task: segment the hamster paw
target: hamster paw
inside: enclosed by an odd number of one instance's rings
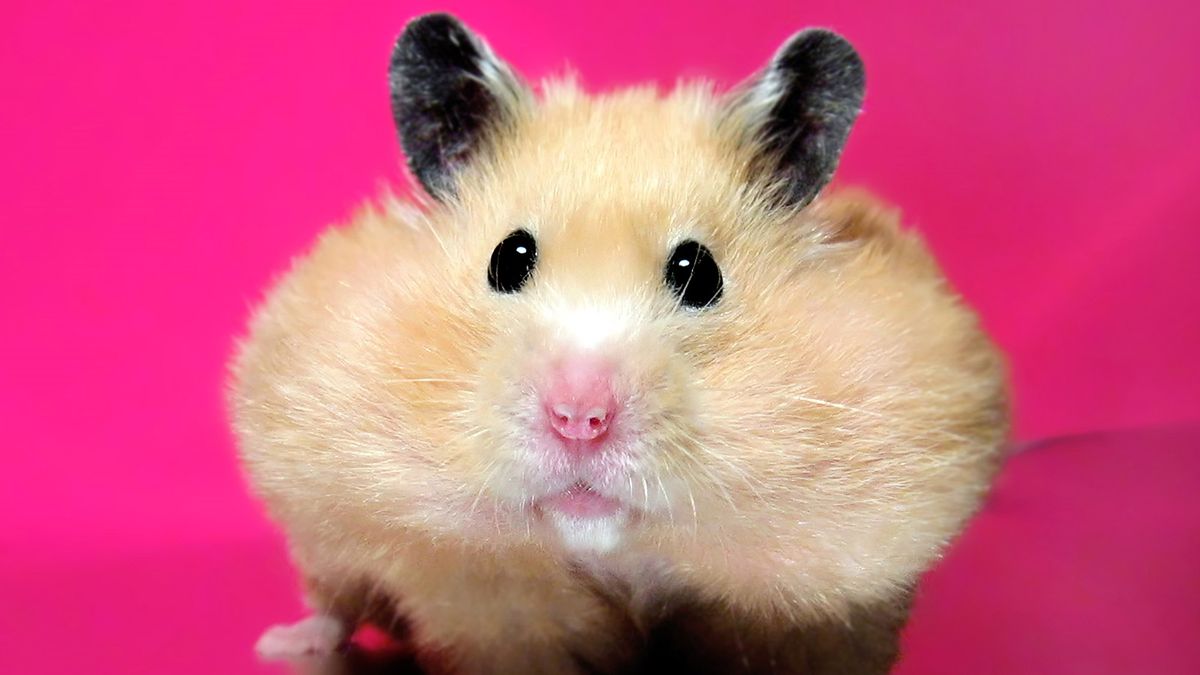
[[[347,626],[340,620],[330,616],[317,614],[292,624],[281,624],[270,627],[264,632],[255,645],[255,650],[260,657],[267,660],[279,660],[306,656],[330,654],[340,647],[348,636]]]

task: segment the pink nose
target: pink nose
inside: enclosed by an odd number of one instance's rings
[[[561,437],[568,440],[594,440],[606,432],[617,410],[617,404],[612,391],[612,368],[607,363],[592,357],[575,357],[562,360],[551,373],[544,391],[543,402],[550,427]]]

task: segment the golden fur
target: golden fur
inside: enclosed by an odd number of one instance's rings
[[[288,535],[319,611],[351,613],[371,594],[390,599],[412,623],[417,641],[463,672],[565,672],[583,659],[599,668],[622,669],[637,641],[677,597],[716,605],[763,629],[849,619],[855,608],[901,602],[917,577],[959,531],[987,488],[1007,426],[1002,363],[972,314],[951,290],[917,234],[900,230],[897,215],[861,193],[827,197],[798,212],[773,207],[744,140],[746,124],[703,86],[683,86],[665,97],[645,88],[589,98],[570,83],[550,83],[539,101],[520,101],[515,123],[496,135],[487,154],[464,171],[455,200],[418,208],[389,199],[325,234],[271,291],[236,359],[231,400],[242,453],[254,485]],[[577,555],[563,548],[529,510],[520,420],[529,410],[528,374],[559,344],[562,316],[595,305],[620,318],[619,328],[593,325],[622,364],[622,385],[637,393],[644,438],[632,449],[623,498],[641,508],[612,552]],[[703,312],[681,311],[662,283],[663,262],[676,242],[690,238],[705,242],[719,262],[727,284],[720,304]],[[518,226],[536,234],[539,264],[525,292],[504,296],[490,291],[484,274],[492,248]]]

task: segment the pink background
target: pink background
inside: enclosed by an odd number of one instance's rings
[[[277,542],[242,488],[222,409],[223,364],[263,286],[327,224],[403,176],[387,103],[385,67],[392,40],[408,17],[436,8],[456,11],[531,79],[574,66],[592,88],[705,74],[730,85],[760,66],[788,34],[805,25],[832,26],[856,43],[868,64],[868,100],[838,176],[841,183],[865,185],[901,205],[1011,357],[1019,438],[1157,425],[1200,419],[1200,271],[1200,4],[1191,1],[1078,3],[1075,7],[1022,0],[971,3],[819,2],[506,2],[414,3],[174,2],[80,3],[9,0],[0,9],[0,330],[0,582],[27,580],[31,570],[55,570],[73,559],[98,569],[130,558],[168,563],[181,551],[261,549],[281,572]],[[16,617],[0,604],[0,619]]]

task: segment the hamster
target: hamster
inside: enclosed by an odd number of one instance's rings
[[[315,614],[298,624],[268,629],[258,647],[267,656],[334,651],[361,622],[404,626],[430,672],[476,673],[688,672],[883,673],[893,662],[913,585],[976,509],[996,469],[1007,424],[1004,361],[915,234],[900,228],[897,213],[861,193],[822,196],[863,100],[865,67],[848,42],[827,30],[807,29],[788,39],[762,71],[728,94],[699,82],[662,93],[642,87],[591,97],[570,80],[545,81],[536,92],[457,19],[436,13],[409,22],[395,46],[389,74],[393,109],[409,168],[429,197],[413,204],[387,196],[326,233],[268,293],[232,365],[231,415],[249,480],[287,536]]]

